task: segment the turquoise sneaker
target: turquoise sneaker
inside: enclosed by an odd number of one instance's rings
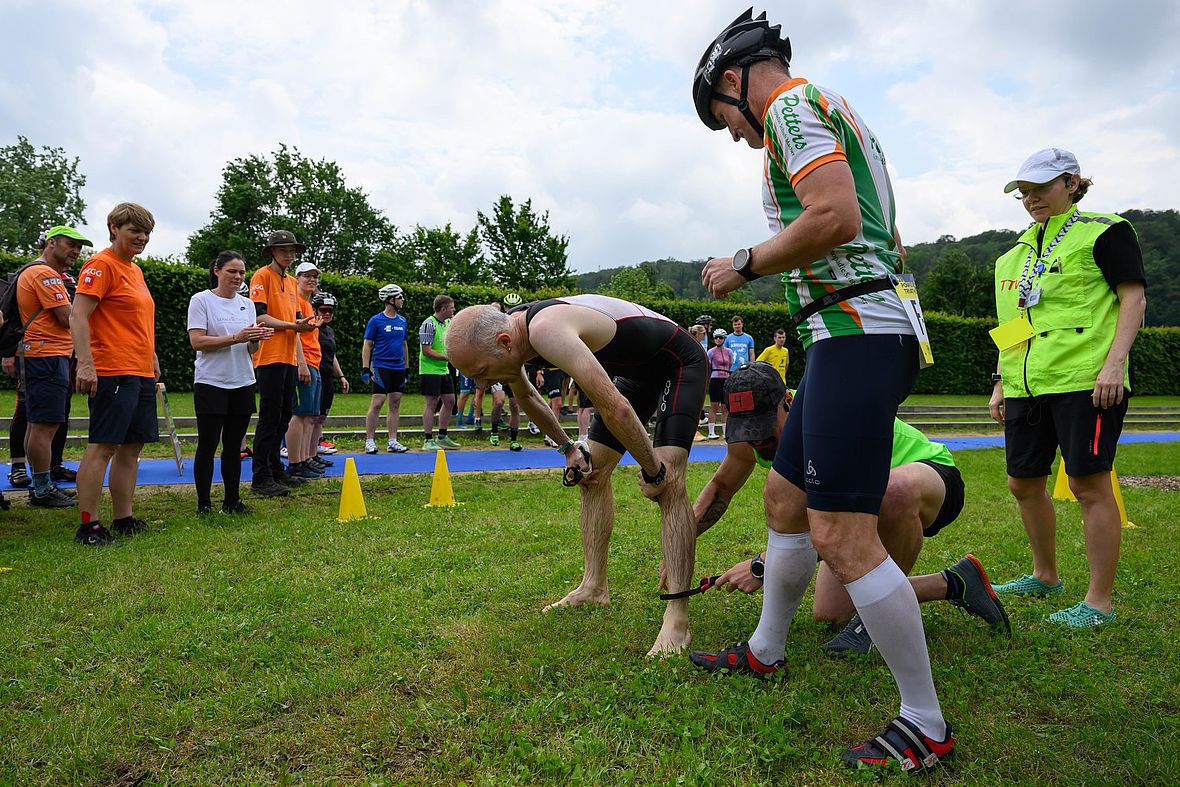
[[[998,585],[992,585],[992,589],[998,594],[1003,594],[1017,596],[1045,597],[1051,595],[1063,593],[1063,580],[1053,585],[1046,584],[1032,575],[1025,575],[1020,578]]]
[[[449,436],[442,436],[437,438],[436,441],[440,448],[451,450],[460,448],[460,444],[451,438]]]
[[[423,446],[423,450],[432,451],[441,450],[442,447],[439,443],[435,438],[425,439]]]
[[[1072,607],[1055,612],[1047,617],[1048,621],[1078,629],[1095,628],[1114,621],[1116,616],[1113,610],[1109,613],[1104,613],[1082,601]]]

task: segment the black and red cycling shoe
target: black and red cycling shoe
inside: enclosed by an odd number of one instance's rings
[[[712,673],[728,673],[749,675],[762,679],[786,669],[785,660],[779,660],[769,665],[763,664],[750,650],[748,642],[744,642],[717,652],[693,651],[689,653],[689,659],[697,667]]]
[[[954,754],[955,738],[950,724],[946,723],[946,735],[943,741],[936,741],[923,734],[915,724],[899,716],[893,719],[882,732],[859,746],[843,750],[840,758],[847,767],[855,768],[887,766],[892,759],[900,763],[903,772],[912,773],[933,769],[939,762],[949,760]]]

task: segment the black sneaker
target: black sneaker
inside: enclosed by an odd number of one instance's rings
[[[325,459],[317,455],[312,457],[307,460],[307,463],[318,470],[323,470],[334,465],[334,462]]]
[[[133,517],[131,517],[126,520],[112,522],[112,527],[117,534],[124,536],[130,536],[148,532],[150,529],[147,523],[143,520]]]
[[[307,483],[307,479],[296,476],[290,472],[290,468],[275,479],[276,483],[291,488],[297,488]]]
[[[26,488],[31,486],[32,481],[27,472],[26,467],[22,465],[11,470],[8,476],[8,480],[11,485],[16,488]]]
[[[123,544],[98,522],[91,522],[87,524],[80,525],[75,535],[75,541],[80,544],[90,546],[119,546]]]
[[[211,514],[212,510],[211,505],[207,504],[203,505],[199,505],[196,512],[198,516],[206,516]]]
[[[310,480],[317,479],[323,477],[323,472],[314,468],[307,463],[301,462],[293,465],[289,465],[288,470],[289,475],[295,478]]]
[[[76,482],[77,472],[63,466],[59,465],[51,468],[51,480],[55,481]]]
[[[39,495],[33,488],[29,492],[29,505],[33,507],[56,508],[70,507],[76,504],[76,498],[66,494],[55,486],[51,486],[46,493]]]
[[[233,515],[248,515],[253,513],[253,510],[239,500],[228,504],[224,505],[221,511],[222,514]]]
[[[944,571],[954,573],[963,584],[963,597],[959,599],[949,599],[949,603],[962,609],[972,615],[978,616],[995,629],[1003,629],[1011,637],[1011,627],[1005,608],[994,591],[984,568],[978,559],[973,554],[968,554]]]
[[[858,615],[855,615],[837,635],[827,642],[820,646],[826,655],[836,658],[843,658],[854,655],[868,655],[874,646],[869,633]]]
[[[726,673],[750,675],[761,679],[786,669],[785,660],[781,659],[770,665],[763,664],[751,651],[747,642],[743,642],[717,652],[693,651],[689,653],[689,658],[693,665],[710,673]]]
[[[955,739],[951,725],[947,723],[944,741],[937,741],[923,734],[917,725],[899,716],[893,719],[883,731],[859,746],[846,749],[840,755],[844,765],[851,768],[885,767],[893,760],[899,763],[903,772],[914,773],[934,768],[939,762],[951,759],[954,753]]]
[[[290,492],[289,487],[269,479],[262,482],[256,482],[252,484],[251,490],[253,494],[264,497],[276,497],[287,496]]]

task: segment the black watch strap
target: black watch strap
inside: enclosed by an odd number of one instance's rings
[[[650,477],[640,465],[641,476],[644,482],[648,484],[658,484],[662,482],[666,475],[666,465],[661,462],[660,467],[656,474]]]

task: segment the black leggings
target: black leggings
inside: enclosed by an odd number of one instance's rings
[[[225,491],[223,507],[231,505],[240,499],[239,492],[241,472],[241,445],[251,419],[252,413],[197,415],[198,444],[194,461],[194,476],[199,507],[211,506],[210,495],[213,473],[213,460],[219,443],[222,447],[220,467]]]
[[[10,423],[9,439],[10,443],[10,457],[14,460],[19,459],[24,462],[26,454],[25,447],[28,421],[23,396],[18,390],[15,411]],[[66,399],[66,421],[61,424],[55,433],[51,448],[51,467],[60,467],[63,463],[63,455],[69,427],[68,423],[70,408],[70,398]]]

